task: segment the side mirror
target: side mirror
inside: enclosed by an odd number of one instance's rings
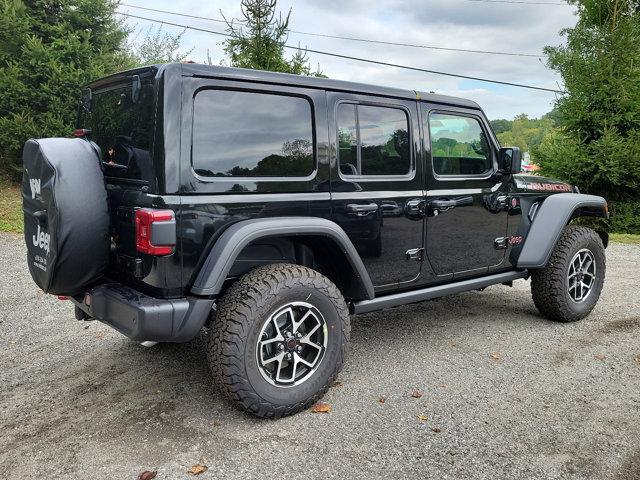
[[[499,149],[499,168],[503,173],[508,174],[513,174],[521,172],[521,150],[517,147],[507,147]]]

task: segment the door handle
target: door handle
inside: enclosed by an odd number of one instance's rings
[[[368,204],[347,204],[345,208],[348,213],[357,215],[358,216],[365,216],[369,214],[377,211],[379,207],[376,203],[370,203]]]
[[[452,208],[463,206],[469,206],[473,205],[473,197],[469,196],[452,199],[438,199],[430,201],[429,205],[432,209],[437,210],[448,210]]]
[[[426,203],[424,199],[411,199],[406,202],[405,207],[405,215],[410,219],[414,220],[418,220],[424,217],[425,213],[425,203]]]

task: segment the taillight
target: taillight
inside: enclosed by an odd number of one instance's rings
[[[73,136],[77,138],[86,138],[87,136],[91,131],[92,130],[86,129],[75,129],[73,133]]]
[[[146,208],[141,208],[136,210],[135,218],[136,232],[136,247],[137,251],[145,254],[159,256],[172,254],[176,243],[176,225],[174,212],[170,210],[158,210]]]

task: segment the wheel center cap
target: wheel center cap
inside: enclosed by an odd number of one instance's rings
[[[286,345],[287,349],[292,350],[294,350],[297,345],[298,342],[297,341],[295,338],[291,338],[286,341]]]

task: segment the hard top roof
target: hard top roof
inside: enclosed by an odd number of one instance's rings
[[[192,63],[171,63],[140,68],[118,73],[90,83],[88,86],[92,88],[98,88],[103,85],[115,82],[125,77],[142,73],[149,70],[154,71],[159,75],[173,75],[180,74],[184,76],[211,77],[234,80],[258,82],[285,85],[358,93],[415,100],[417,99],[435,103],[479,109],[481,108],[476,102],[466,99],[432,93],[386,87],[332,79],[256,70]]]

